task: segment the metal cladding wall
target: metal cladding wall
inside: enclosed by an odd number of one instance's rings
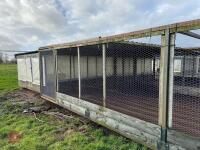
[[[24,54],[16,56],[17,60],[18,76],[19,85],[22,87],[32,89],[30,90],[38,91],[39,93],[40,89],[40,78],[39,61],[39,55],[38,53],[35,53],[31,54]]]

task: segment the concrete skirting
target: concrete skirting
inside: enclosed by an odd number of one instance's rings
[[[35,91],[39,93],[40,93],[40,85],[37,85],[27,81],[23,81],[19,80],[18,83],[19,86],[23,88],[26,88],[30,90]]]

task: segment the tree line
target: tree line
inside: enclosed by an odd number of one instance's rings
[[[13,57],[9,58],[7,54],[0,53],[0,64],[15,64],[16,63],[16,59]]]

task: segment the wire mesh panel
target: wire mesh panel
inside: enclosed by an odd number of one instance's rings
[[[193,48],[195,49],[187,48],[189,49],[185,48],[183,49],[179,48],[175,50],[174,69],[174,79],[173,100],[173,119],[172,128],[174,129],[191,135],[200,137],[200,83],[200,48]]]
[[[159,85],[159,68],[158,64],[160,52],[160,46],[130,42],[125,43],[109,43],[107,47],[106,56],[106,95],[107,93],[106,102],[106,107],[138,118],[147,121],[157,124],[158,120],[158,107]]]
[[[95,104],[102,105],[103,101],[103,79],[102,66],[103,66],[102,59],[102,47],[98,45],[90,45],[92,46],[88,46],[80,47],[80,62],[81,80],[81,99],[91,102]]]
[[[42,94],[43,94],[50,97],[55,98],[55,89],[56,91],[55,86],[55,61],[53,53],[53,51],[43,51],[45,52],[40,52],[41,54],[41,73],[42,71],[41,75],[42,83],[41,88],[42,86],[42,92],[41,90]]]
[[[61,49],[57,51],[57,70],[58,88],[58,92],[63,93],[68,95],[73,96],[78,98],[79,94],[78,87],[78,61],[77,48],[70,48],[66,49]]]

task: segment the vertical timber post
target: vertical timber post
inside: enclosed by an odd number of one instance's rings
[[[103,63],[103,106],[106,107],[106,65],[105,67],[106,63],[106,45],[104,44],[102,45],[102,49]]]
[[[81,73],[80,60],[80,49],[78,45],[77,49],[78,59],[78,83],[79,89],[78,87],[79,91],[79,100],[81,97]]]
[[[161,150],[165,150],[169,149],[169,147],[167,143],[167,129],[172,122],[172,110],[173,90],[173,73],[174,53],[175,34],[170,32],[170,30],[166,28],[165,33],[161,38],[162,42],[161,50],[160,63],[160,70],[159,89],[159,117],[158,121],[160,126],[161,126],[161,135],[160,140],[158,143],[158,149]]]

